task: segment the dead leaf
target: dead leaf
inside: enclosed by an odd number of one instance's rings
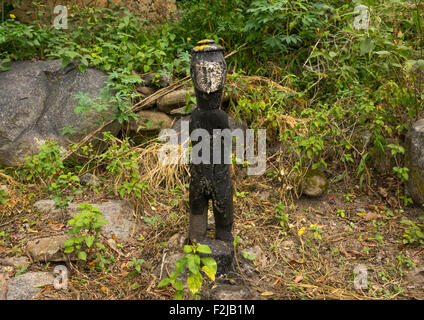
[[[263,296],[270,296],[274,294],[275,293],[268,291],[266,291],[260,294]]]
[[[317,281],[316,279],[316,283],[320,283],[325,282],[326,278],[324,274],[323,276],[321,276]]]
[[[276,286],[279,282],[281,279],[282,278],[278,278],[273,282],[272,286]]]
[[[334,242],[335,242],[345,239],[345,237],[341,237],[337,238],[329,241]]]
[[[296,276],[296,278],[294,279],[294,283],[298,283],[302,281],[303,280],[303,276],[301,275],[300,275]]]
[[[306,262],[302,261],[296,260],[292,260],[288,262],[290,266],[294,265],[295,264],[303,264]]]
[[[344,254],[347,259],[351,258],[352,256],[346,252],[346,250],[342,247],[341,243],[339,247],[339,248],[342,253]]]
[[[53,225],[52,223],[51,228],[56,231],[59,231],[64,227],[66,226],[63,224]]]
[[[365,220],[370,221],[368,220],[373,220],[381,217],[380,215],[374,212],[368,212],[364,217]]]
[[[381,196],[384,198],[387,198],[388,194],[386,190],[382,187],[378,187],[378,192],[380,195]]]
[[[387,200],[388,204],[393,208],[399,207],[398,206],[398,202],[396,198],[392,196],[393,197],[389,197]]]
[[[106,289],[103,285],[101,288],[101,291],[106,295],[108,295],[108,292],[107,287]]]
[[[357,255],[363,255],[361,253],[356,250],[352,249],[351,249],[347,251]]]

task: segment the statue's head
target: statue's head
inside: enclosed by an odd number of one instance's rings
[[[213,40],[203,40],[198,42],[198,46],[192,49],[192,56],[190,70],[195,89],[208,94],[218,91],[224,87],[227,69],[223,52],[223,48],[220,46],[215,44]]]

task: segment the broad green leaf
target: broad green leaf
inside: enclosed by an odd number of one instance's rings
[[[186,256],[187,264],[188,267],[191,273],[198,274],[200,270],[200,256],[190,254]]]
[[[73,245],[74,243],[74,239],[68,239],[70,240],[66,240],[63,244],[64,247],[68,247]]]
[[[201,253],[210,254],[212,253],[211,249],[206,245],[199,245],[196,250]]]
[[[217,269],[217,264],[215,260],[211,257],[204,257],[200,259],[204,266],[205,265],[215,269],[215,273]]]
[[[184,253],[189,253],[193,251],[192,248],[193,247],[189,245],[185,245],[184,248]]]
[[[170,279],[169,278],[165,278],[159,282],[158,287],[162,287],[166,286],[170,283]]]
[[[67,247],[64,251],[66,253],[70,253],[74,251],[74,247],[72,245],[71,247]]]
[[[181,272],[183,272],[186,266],[187,262],[186,258],[185,257],[180,259],[175,263],[175,265],[177,274],[181,274]]]
[[[216,269],[215,271],[209,266],[205,265],[200,269],[204,272],[205,272],[208,277],[213,281],[215,281],[215,279]]]
[[[176,281],[175,284],[175,289],[180,291],[183,290],[184,286],[182,282],[183,281]]]
[[[87,256],[86,252],[82,251],[81,250],[78,254],[78,258],[85,261],[87,257]]]
[[[101,249],[105,249],[105,247],[102,243],[98,242],[96,243],[96,247],[97,247]]]
[[[94,241],[94,236],[88,236],[85,238],[85,242],[88,248],[90,248],[92,245]]]
[[[194,294],[199,291],[202,285],[202,281],[203,281],[202,277],[200,273],[190,273],[187,279],[187,283],[188,287],[193,294]]]

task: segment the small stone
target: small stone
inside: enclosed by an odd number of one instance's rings
[[[420,289],[424,288],[424,267],[417,267],[410,271],[409,271],[406,277],[406,279],[409,284],[411,288],[412,289],[416,289],[414,288]]]
[[[137,88],[137,91],[141,93],[142,94],[147,97],[148,96],[149,96],[155,92],[155,89],[151,87],[143,86],[141,86]]]
[[[128,132],[129,136],[134,137],[141,134],[149,132],[157,132],[163,129],[167,128],[171,128],[173,121],[168,115],[162,112],[150,111],[144,110],[137,113],[138,117],[138,120],[131,119],[129,123],[129,130]]]
[[[236,285],[222,284],[220,284],[211,290],[211,299],[216,300],[247,300],[252,298],[252,296],[247,288],[242,286]]]
[[[265,191],[261,192],[258,192],[258,196],[259,200],[264,201],[268,201],[270,196],[270,191]]]
[[[0,259],[0,265],[7,266],[18,267],[23,266],[31,264],[30,263],[28,258],[23,256],[19,256],[21,257],[8,257]]]
[[[176,261],[177,261],[185,256],[185,254],[181,252],[165,252],[159,265],[155,268],[153,272],[158,278],[162,279],[165,277],[169,277],[170,274],[175,271],[175,265]],[[184,272],[182,276],[188,276],[187,272]]]
[[[46,200],[41,200],[34,203],[34,208],[41,213],[46,214],[47,214],[55,210],[56,208],[56,204],[54,200],[44,199]]]
[[[315,170],[308,172],[305,177],[305,179],[303,183],[303,194],[304,194],[311,197],[318,197],[322,195],[323,195],[326,190],[328,185],[328,181],[324,174],[323,173],[316,170]]]
[[[27,245],[27,252],[32,258],[35,262],[55,262],[64,261],[63,247],[63,243],[72,237],[66,235],[55,236],[42,238],[29,241]]]
[[[248,248],[242,251],[244,252],[246,256],[251,257],[253,261],[254,260],[258,261],[262,260],[263,256],[263,252],[260,246],[256,245],[255,246]]]
[[[142,83],[146,86],[159,88],[157,87],[159,87],[163,88],[172,85],[173,81],[172,82],[172,77],[168,75],[165,75],[153,72],[151,72],[141,76],[144,82]]]
[[[52,285],[54,282],[54,277],[51,273],[47,272],[29,272],[23,274],[8,281],[7,285],[7,289],[6,300],[30,300],[42,291],[45,285]]]
[[[378,187],[378,193],[379,193],[381,197],[386,198],[387,198],[388,194],[386,190],[382,187]]]
[[[179,233],[176,233],[168,240],[167,245],[168,249],[174,250],[178,250],[183,248],[185,241],[186,237],[183,235]]]
[[[94,175],[90,173],[87,173],[80,177],[80,183],[83,185],[88,186],[98,187],[101,183],[100,179]]]

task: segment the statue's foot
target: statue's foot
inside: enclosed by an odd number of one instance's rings
[[[231,244],[234,240],[234,238],[231,232],[229,231],[216,230],[215,236],[216,240],[222,240],[220,241],[231,242]]]

